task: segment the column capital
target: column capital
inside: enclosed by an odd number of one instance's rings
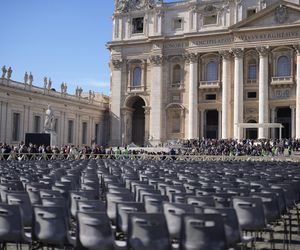
[[[262,47],[257,47],[256,49],[258,52],[260,57],[264,57],[268,56],[269,52],[269,46],[260,46]]]
[[[220,51],[219,52],[220,56],[224,59],[226,60],[230,60],[230,59],[232,55],[229,50],[222,50]]]
[[[234,57],[240,59],[238,58],[243,58],[244,54],[244,49],[242,48],[234,48],[229,51],[232,53],[233,53]]]
[[[121,59],[112,59],[111,62],[112,65],[114,70],[120,70],[121,69],[123,64],[123,60]]]
[[[161,55],[153,55],[149,57],[150,62],[152,65],[153,66],[161,66],[163,62],[163,56]]]
[[[300,56],[300,43],[296,44],[294,44],[293,47],[295,50],[298,56]]]
[[[196,53],[185,53],[183,56],[184,59],[186,63],[197,63],[198,59],[198,57]]]

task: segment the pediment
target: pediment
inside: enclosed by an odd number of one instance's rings
[[[255,14],[232,26],[231,29],[236,30],[250,29],[278,27],[296,25],[300,25],[300,6],[290,3],[283,1],[279,1],[278,3],[274,4],[259,12]]]

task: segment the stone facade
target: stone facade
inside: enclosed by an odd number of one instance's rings
[[[75,95],[71,95],[66,92],[66,84],[62,85],[62,89],[60,93],[49,87],[49,83],[45,84],[44,88],[33,86],[32,81],[28,83],[26,73],[24,79],[24,83],[13,81],[4,75],[0,79],[0,142],[15,145],[25,140],[25,133],[44,133],[45,112],[49,104],[54,112],[55,121],[53,130],[54,129],[57,135],[57,146],[71,144],[76,145],[90,145],[94,143],[101,145],[106,145],[109,137],[109,125],[107,122],[109,99],[108,97],[100,94],[82,93]]]
[[[111,97],[110,101],[111,121],[111,145],[117,145],[133,143],[142,145],[155,144],[176,139],[188,139],[205,137],[216,138],[278,138],[278,131],[264,127],[256,129],[240,129],[240,123],[256,123],[260,124],[279,123],[284,124],[283,137],[300,137],[300,6],[299,0],[282,1],[274,0],[218,0],[212,1],[188,0],[169,2],[139,0],[137,7],[133,7],[130,0],[116,0],[116,7],[113,17],[113,40],[107,44],[111,54]]]

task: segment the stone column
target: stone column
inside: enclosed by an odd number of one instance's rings
[[[198,79],[197,75],[198,69],[198,59],[196,54],[192,53],[191,54],[187,54],[185,57],[187,63],[189,63],[189,88],[188,117],[188,139],[193,139],[198,138]]]
[[[205,125],[205,110],[201,110],[200,113],[201,119],[200,123],[201,123],[200,125],[201,137],[205,138],[203,137],[205,137],[205,133],[204,129]]]
[[[122,77],[122,64],[123,64],[121,59],[113,59],[111,62],[112,75],[111,76],[111,106],[110,113],[111,117],[110,146],[120,146],[121,142],[121,99]]]
[[[295,134],[296,130],[295,127],[296,123],[295,125],[296,112],[296,108],[293,106],[289,107],[291,108],[291,137],[294,138],[295,138]]]
[[[223,139],[228,139],[229,137],[229,132],[230,120],[229,118],[230,106],[230,59],[231,55],[229,51],[220,51],[220,55],[221,55],[223,60],[222,65],[222,116],[222,120],[219,120],[219,125],[221,128],[221,134],[219,134],[219,137]]]
[[[149,132],[150,118],[150,108],[148,107],[144,107],[145,121],[145,140],[144,144],[145,146],[149,145],[149,134],[150,130]]]
[[[277,108],[273,107],[271,109],[271,123],[275,123],[276,115],[276,109]],[[275,139],[276,135],[276,130],[277,129],[273,128],[271,130],[271,138],[274,139]]]
[[[122,142],[123,146],[130,144],[132,141],[132,120],[133,110],[130,109],[126,109],[124,112],[123,116],[124,120],[124,137]]]
[[[296,44],[298,45],[294,45],[294,47],[296,50],[297,55],[297,59],[296,66],[297,64],[296,77],[296,114],[295,120],[296,124],[295,138],[297,139],[300,139],[300,44]]]
[[[233,137],[236,139],[240,139],[239,136],[241,134],[240,131],[241,129],[237,126],[238,124],[243,122],[243,78],[244,80],[243,73],[243,55],[244,57],[243,49],[238,48],[236,49],[232,49],[232,51],[234,55],[235,66],[234,67],[234,109],[233,113],[234,119],[234,130]]]
[[[268,112],[269,108],[268,97],[268,55],[269,51],[268,47],[258,47],[257,50],[259,54],[259,122],[260,124],[269,122],[269,116]],[[268,129],[266,128],[259,128],[258,131],[258,138],[261,139],[268,138]]]
[[[2,101],[1,102],[1,113],[0,130],[0,138],[1,142],[7,142],[7,114],[8,104],[6,102]]]
[[[150,104],[151,108],[150,115],[150,138],[151,142],[153,145],[157,145],[161,142],[162,136],[162,111],[163,113],[162,106],[163,101],[162,90],[162,71],[163,57],[160,55],[150,56],[150,63],[152,64],[152,68],[151,72],[152,76],[151,90],[150,99]]]
[[[223,139],[222,136],[222,128],[221,123],[223,115],[222,114],[222,109],[218,109],[218,139]]]

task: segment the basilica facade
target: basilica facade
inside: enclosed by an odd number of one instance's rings
[[[300,5],[299,0],[282,1],[278,0],[216,0],[150,1],[142,0],[136,1],[116,0],[113,18],[113,40],[107,44],[111,54],[111,95],[110,102],[111,124],[111,145],[117,145],[134,143],[140,145],[155,145],[169,140],[203,138],[277,138],[281,136],[287,138],[300,138]],[[272,125],[283,125],[282,133]]]

